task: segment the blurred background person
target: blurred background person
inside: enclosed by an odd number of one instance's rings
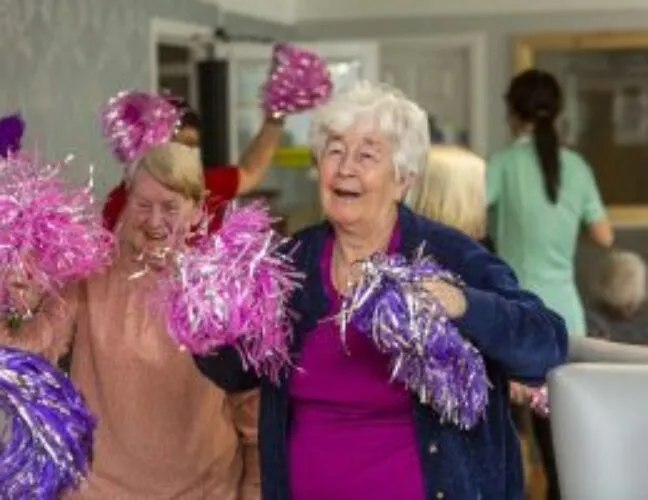
[[[514,136],[512,143],[492,156],[486,170],[489,213],[489,230],[498,253],[515,271],[522,287],[539,295],[547,305],[564,318],[571,336],[585,336],[586,331],[584,310],[576,287],[574,265],[576,246],[582,227],[597,245],[608,247],[614,242],[613,230],[603,205],[590,167],[579,154],[561,146],[556,128],[556,121],[562,110],[563,101],[560,87],[553,75],[533,68],[513,77],[505,97],[509,123]],[[547,498],[553,500],[560,498],[552,447],[549,420],[534,416],[534,429],[543,460],[548,481]]]
[[[617,250],[613,250],[606,255],[602,267],[597,271],[591,291],[592,298],[586,309],[587,332],[590,336],[622,343],[641,344],[648,344],[648,325],[645,314],[641,314],[646,297],[646,265],[641,256],[633,252]]]
[[[433,145],[429,150],[427,163],[424,167],[418,179],[408,193],[407,201],[414,211],[424,216],[441,222],[457,229],[480,241],[485,240],[486,230],[485,161],[479,156],[466,149],[451,145]]]

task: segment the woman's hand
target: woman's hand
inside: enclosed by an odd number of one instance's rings
[[[540,416],[546,417],[549,413],[549,404],[546,386],[540,387],[533,387],[518,383],[519,382],[509,381],[509,387],[510,399],[512,403],[521,406],[527,406],[535,413]]]
[[[424,288],[438,300],[450,319],[457,319],[463,316],[467,307],[465,295],[460,289],[442,280],[432,280],[424,283]]]
[[[516,404],[521,406],[526,405],[531,401],[532,396],[532,392],[530,388],[524,385],[514,381],[510,381],[509,386],[510,399],[512,403]]]

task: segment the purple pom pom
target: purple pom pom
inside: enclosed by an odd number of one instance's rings
[[[6,158],[11,154],[20,151],[25,125],[22,117],[18,114],[13,114],[0,119],[0,157]]]
[[[51,500],[78,486],[85,476],[90,461],[95,420],[85,405],[82,397],[76,390],[66,375],[55,368],[43,358],[17,349],[0,347],[0,411],[6,415],[7,426],[0,435],[0,490],[4,499],[11,500],[33,499],[38,500]]]
[[[417,394],[422,403],[431,405],[439,414],[442,422],[449,421],[465,430],[475,426],[484,414],[488,400],[488,380],[483,359],[475,347],[462,337],[439,303],[422,286],[423,280],[444,280],[460,286],[460,281],[430,258],[422,257],[421,253],[412,263],[399,255],[376,255],[360,264],[361,276],[343,302],[341,318],[343,336],[349,322],[362,333],[370,337],[380,351],[391,355],[392,380],[400,381]]]
[[[328,99],[333,89],[333,84],[325,61],[315,53],[287,44],[277,44],[274,49],[273,62],[269,77],[262,90],[262,104],[264,111],[268,114],[292,114],[311,109]]]
[[[131,91],[120,93],[109,101],[102,111],[102,128],[103,134],[109,142],[112,150],[117,159],[123,163],[130,163],[138,159],[152,147],[170,141],[174,136],[180,117],[180,113],[172,103],[165,97],[142,92]]]

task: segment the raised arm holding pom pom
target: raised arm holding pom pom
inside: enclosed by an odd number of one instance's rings
[[[325,62],[316,54],[288,44],[278,44],[273,51],[273,59],[268,76],[261,89],[260,104],[264,119],[258,132],[244,151],[235,167],[208,165],[205,170],[205,183],[209,196],[206,201],[211,217],[210,232],[217,231],[225,211],[224,206],[237,196],[248,194],[256,189],[265,176],[279,144],[286,116],[312,109],[328,99],[332,91],[332,81]],[[154,129],[166,141],[172,141],[192,147],[199,147],[201,142],[210,141],[210,137],[201,137],[200,119],[197,113],[181,100],[133,91],[122,93],[109,103],[104,110],[104,130],[116,158],[123,161],[143,153],[148,145],[141,130]],[[123,182],[109,194],[104,211],[106,225],[110,230],[115,227],[125,204],[125,186]],[[140,107],[127,114],[125,104],[134,99]],[[167,103],[175,108],[175,120],[169,120],[173,115]]]

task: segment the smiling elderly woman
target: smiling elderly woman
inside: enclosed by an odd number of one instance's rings
[[[268,500],[317,500],[346,499],[415,500],[432,499],[475,500],[522,500],[522,475],[518,444],[509,414],[507,380],[512,377],[541,382],[549,369],[563,361],[566,350],[565,324],[534,296],[519,289],[511,270],[467,236],[451,228],[415,215],[400,202],[427,158],[428,135],[426,114],[415,104],[393,89],[362,83],[337,96],[313,116],[312,146],[318,172],[321,203],[327,222],[297,234],[296,264],[307,276],[305,284],[290,300],[296,314],[292,351],[299,369],[291,369],[279,387],[261,379],[262,405],[260,424],[263,499]],[[430,287],[464,336],[475,344],[484,357],[492,386],[485,418],[470,432],[440,422],[438,414],[398,383],[389,383],[389,358],[378,352],[371,341],[353,330],[347,332],[347,350],[341,344],[338,324],[330,319],[337,313],[353,263],[377,252],[396,252],[411,256],[422,244],[440,263],[461,276],[467,285],[461,289],[443,283]],[[215,357],[196,360],[204,373],[227,390],[247,390],[260,382],[251,374],[243,371],[235,353],[228,349]]]
[[[42,354],[54,362],[71,347],[71,380],[80,389],[91,411],[98,419],[90,474],[79,490],[65,496],[65,500],[145,499],[220,500],[258,500],[259,494],[256,440],[257,392],[227,395],[201,376],[189,354],[180,351],[169,335],[164,319],[149,306],[152,288],[157,286],[158,272],[166,262],[160,259],[161,250],[183,244],[204,194],[202,166],[197,152],[183,145],[170,143],[152,147],[127,173],[128,198],[119,235],[119,255],[109,267],[82,281],[68,285],[63,292],[64,302],[57,297],[42,297],[34,283],[24,282],[15,295],[20,305],[28,296],[30,309],[39,311],[16,332],[0,328],[0,343]],[[149,262],[151,271],[136,280],[133,274],[142,272],[142,258]]]

